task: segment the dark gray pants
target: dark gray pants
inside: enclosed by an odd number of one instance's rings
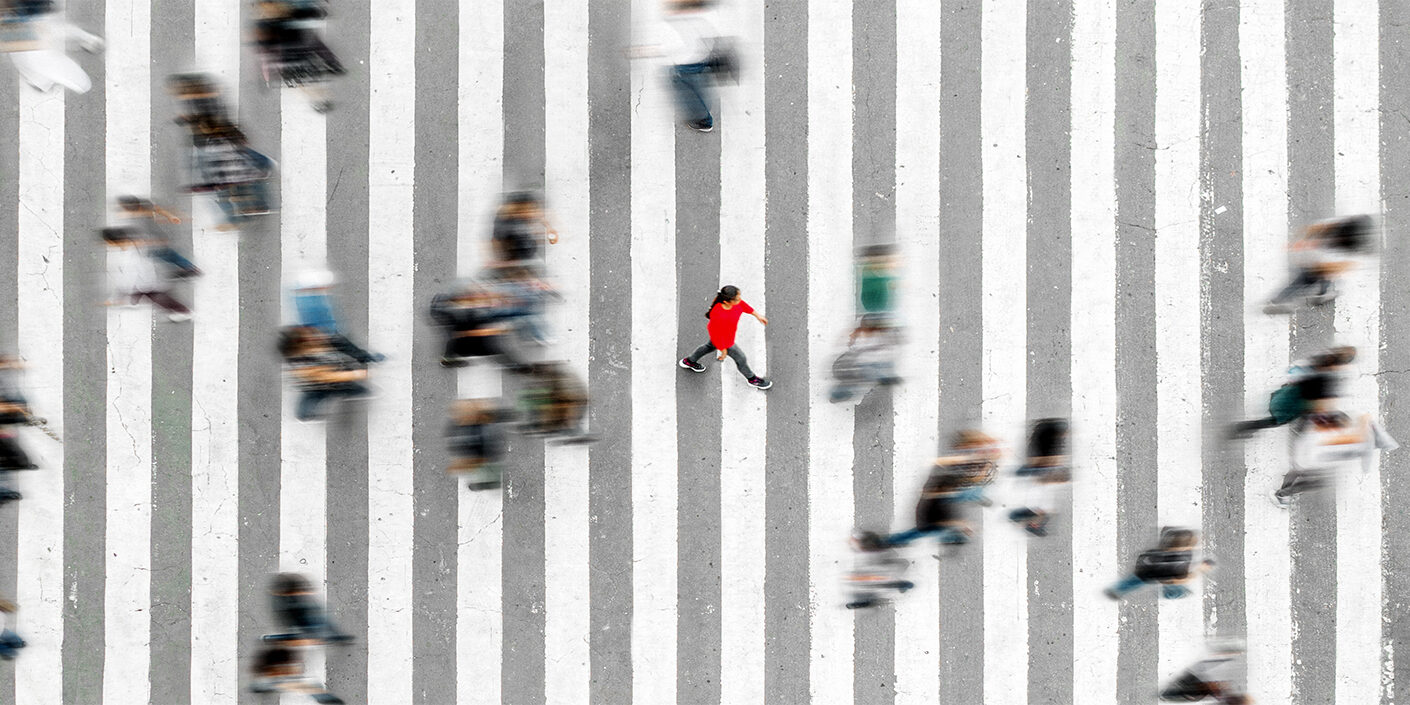
[[[753,379],[755,375],[749,367],[747,361],[747,357],[737,345],[730,347],[727,351],[728,356],[735,360],[738,370],[748,379]],[[687,359],[693,363],[697,363],[699,359],[716,350],[713,344],[707,340],[705,344],[696,349]]]

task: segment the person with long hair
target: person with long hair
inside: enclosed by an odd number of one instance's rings
[[[697,361],[711,351],[716,351],[718,361],[723,361],[727,355],[735,360],[738,369],[750,385],[761,390],[767,390],[772,386],[772,382],[758,376],[749,368],[746,355],[735,344],[738,321],[743,314],[752,314],[762,325],[768,325],[767,317],[755,312],[751,306],[742,300],[739,288],[727,284],[719,290],[707,314],[709,339],[688,356],[678,361],[681,367],[699,373],[705,371],[705,366]]]

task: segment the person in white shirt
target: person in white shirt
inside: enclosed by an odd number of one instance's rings
[[[1334,285],[1335,278],[1357,264],[1356,257],[1368,249],[1374,225],[1370,216],[1361,215],[1332,219],[1315,223],[1307,227],[1303,237],[1290,246],[1290,261],[1295,274],[1292,281],[1273,297],[1265,308],[1266,313],[1275,315],[1289,313],[1303,300],[1318,305],[1332,301],[1337,295]]]
[[[632,55],[637,57],[663,56],[672,64],[671,81],[684,122],[697,131],[710,132],[715,127],[711,108],[714,98],[713,83],[736,74],[737,70],[730,41],[721,37],[715,27],[711,0],[667,0],[665,23],[672,29],[672,39],[659,46],[633,48]]]
[[[102,231],[103,239],[109,247],[109,275],[114,297],[108,301],[108,305],[137,304],[144,297],[168,312],[168,320],[175,322],[190,320],[192,316],[190,310],[169,294],[170,278],[163,273],[158,260],[149,253],[143,243],[129,228],[109,227]]]
[[[1252,702],[1245,693],[1244,674],[1248,670],[1242,645],[1232,640],[1211,642],[1209,656],[1195,663],[1173,679],[1159,694],[1162,701],[1198,702],[1211,698],[1222,705],[1248,705]]]
[[[41,92],[47,92],[57,84],[82,95],[91,89],[91,80],[81,66],[66,54],[68,42],[74,42],[89,53],[97,53],[103,46],[102,39],[69,23],[58,13],[53,11],[53,3],[46,0],[0,0],[0,51],[9,53],[13,64],[23,80]]]
[[[1273,499],[1280,506],[1287,507],[1292,497],[1298,494],[1327,486],[1333,478],[1335,471],[1346,463],[1360,460],[1367,471],[1375,452],[1382,450],[1394,450],[1400,446],[1368,413],[1355,420],[1340,410],[1311,414],[1297,428],[1293,440],[1290,459],[1292,467],[1285,476],[1282,486],[1274,492]]]

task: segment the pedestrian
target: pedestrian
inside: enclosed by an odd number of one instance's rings
[[[1047,535],[1047,526],[1053,515],[1053,494],[1057,485],[1070,481],[1070,469],[1067,451],[1067,420],[1048,417],[1034,422],[1031,429],[1025,463],[1017,470],[1017,476],[1030,482],[1030,497],[1026,505],[1010,512],[1009,520],[1020,525],[1030,534],[1041,537]]]
[[[1364,470],[1369,470],[1374,453],[1380,450],[1393,450],[1399,447],[1397,442],[1367,413],[1355,421],[1341,411],[1312,413],[1295,423],[1290,459],[1292,467],[1284,477],[1283,483],[1273,494],[1274,503],[1286,508],[1293,497],[1304,492],[1326,487],[1335,476],[1336,469],[1352,461],[1361,460]]]
[[[586,443],[596,439],[581,428],[586,416],[589,398],[586,386],[563,362],[541,362],[527,367],[525,386],[520,397],[520,404],[524,413],[523,434],[554,437],[564,443]]]
[[[1249,705],[1252,701],[1245,692],[1244,677],[1247,667],[1244,651],[1241,645],[1230,639],[1211,644],[1211,653],[1182,672],[1160,691],[1161,701],[1198,702],[1211,698],[1221,705]]]
[[[172,277],[162,272],[161,260],[157,259],[141,237],[131,229],[120,227],[103,228],[102,236],[109,249],[110,282],[113,290],[113,297],[108,300],[108,305],[135,304],[144,298],[168,312],[168,321],[179,322],[190,320],[193,316],[188,308],[169,294]]]
[[[118,196],[119,210],[125,218],[133,236],[149,255],[171,267],[170,277],[177,279],[183,279],[199,276],[202,272],[190,260],[180,254],[172,246],[163,225],[173,225],[182,223],[181,218],[148,200],[130,195]]]
[[[353,343],[341,330],[334,312],[331,290],[336,280],[332,273],[322,270],[305,272],[297,277],[292,294],[300,325],[314,328],[323,333],[334,348],[363,364],[377,363],[386,360],[384,355],[369,352]]]
[[[437,295],[432,300],[430,311],[432,321],[446,329],[446,342],[440,364],[446,367],[459,367],[467,365],[471,359],[479,357],[499,357],[511,371],[520,371],[525,365],[512,341],[514,329],[510,322],[514,313],[506,308],[502,299],[489,287],[479,282],[472,282],[457,292]]]
[[[665,56],[671,65],[669,76],[681,116],[686,125],[700,132],[712,132],[715,123],[711,108],[715,100],[714,83],[737,78],[737,63],[731,41],[720,36],[715,26],[712,0],[667,0],[664,21],[671,31],[671,39],[662,45],[634,47],[629,54],[634,57]]]
[[[541,257],[543,241],[552,246],[558,243],[560,237],[549,221],[541,199],[535,194],[528,192],[515,192],[506,195],[495,216],[492,233],[492,245],[495,256],[500,263],[533,266]]]
[[[267,182],[275,169],[273,160],[251,148],[242,131],[220,118],[201,118],[192,126],[194,183],[188,188],[194,193],[203,191],[212,194],[227,221],[216,228],[223,231],[233,229],[255,216],[268,214],[270,210]]]
[[[307,695],[321,705],[342,705],[344,701],[328,692],[324,685],[305,675],[302,660],[297,650],[279,646],[264,649],[254,655],[250,691],[256,693],[290,693]]]
[[[1355,265],[1355,256],[1369,249],[1374,224],[1370,216],[1360,215],[1332,219],[1316,223],[1306,228],[1303,237],[1290,246],[1290,259],[1294,278],[1265,306],[1265,312],[1271,314],[1289,313],[1303,300],[1317,306],[1331,301],[1336,297],[1335,278]]]
[[[327,17],[326,3],[321,1],[257,0],[255,7],[257,18],[254,27],[254,44],[261,57],[263,74],[267,86],[278,80],[288,86],[301,88],[309,97],[314,110],[321,113],[332,109],[331,97],[324,83],[330,77],[346,73],[343,65],[324,43],[314,27]]]
[[[873,531],[855,530],[849,542],[856,556],[856,566],[844,579],[851,592],[851,600],[845,605],[849,609],[862,609],[878,605],[890,599],[895,594],[903,593],[914,587],[914,583],[902,577],[909,566],[909,561],[899,556],[892,546],[884,537]]]
[[[446,432],[451,460],[446,472],[470,476],[466,486],[473,490],[493,489],[501,486],[502,472],[500,465],[504,458],[508,440],[505,427],[514,414],[499,403],[486,399],[460,399],[455,402],[451,411],[451,424]]]
[[[312,584],[303,576],[293,573],[280,573],[271,582],[270,590],[273,611],[279,626],[285,629],[284,633],[265,635],[263,641],[289,644],[317,645],[347,643],[353,640],[351,636],[343,633],[334,626],[322,604],[318,600]]]
[[[901,334],[888,317],[877,313],[867,313],[860,318],[857,326],[849,336],[848,348],[834,362],[832,370],[836,383],[830,393],[830,401],[837,403],[865,394],[873,385],[894,386],[902,380],[895,373],[895,352],[901,341]]]
[[[1190,591],[1183,585],[1213,567],[1214,562],[1211,558],[1198,559],[1196,555],[1198,540],[1196,532],[1184,528],[1166,527],[1161,530],[1159,546],[1143,552],[1139,555],[1132,573],[1105,590],[1106,597],[1118,599],[1147,584],[1156,583],[1161,584],[1161,595],[1168,599],[1177,599],[1187,595]]]
[[[82,95],[91,89],[91,79],[77,62],[67,55],[68,43],[73,42],[89,53],[97,54],[103,47],[102,39],[71,24],[56,9],[53,0],[0,0],[0,52],[9,53],[13,64],[22,79],[40,92],[49,92],[56,84]]]
[[[168,91],[178,103],[178,116],[173,120],[176,124],[185,126],[189,129],[203,120],[229,122],[229,113],[222,98],[218,85],[208,75],[196,73],[171,75],[167,81]]]
[[[718,361],[723,361],[727,355],[734,359],[738,369],[752,387],[766,391],[772,386],[772,382],[758,376],[749,368],[746,355],[735,344],[738,322],[743,313],[753,315],[761,324],[767,326],[768,322],[766,317],[758,313],[747,303],[742,300],[740,290],[731,284],[720,289],[706,315],[708,340],[688,356],[680,360],[679,365],[683,368],[699,373],[705,371],[705,367],[697,361],[713,350]]]
[[[894,307],[894,294],[897,284],[895,246],[889,243],[866,246],[859,251],[857,269],[858,315],[863,316],[870,314],[889,317]]]
[[[935,460],[916,506],[914,528],[891,535],[886,539],[890,546],[906,545],[923,536],[934,535],[942,544],[954,546],[966,544],[973,533],[963,505],[973,503],[989,505],[982,491],[993,480],[1001,453],[997,440],[979,430],[967,429],[958,432],[952,437],[948,452]]]
[[[1356,349],[1351,346],[1338,346],[1296,363],[1289,369],[1287,381],[1269,397],[1269,416],[1238,423],[1232,427],[1228,437],[1234,440],[1246,440],[1259,430],[1285,425],[1312,413],[1331,411],[1339,394],[1346,368],[1356,359]]]
[[[371,391],[364,383],[367,378],[367,366],[333,347],[323,333],[314,328],[294,325],[281,332],[280,351],[289,367],[295,383],[303,391],[295,412],[297,420],[308,421],[317,417],[320,406],[329,399],[366,397]]]
[[[18,608],[14,602],[4,599],[0,599],[0,614],[4,615],[3,623],[0,623],[0,659],[7,660],[14,660],[18,654],[19,649],[24,648],[27,644],[13,629],[14,616]]]

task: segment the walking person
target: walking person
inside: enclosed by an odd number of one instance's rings
[[[92,81],[80,65],[67,54],[69,43],[76,44],[89,54],[97,54],[103,47],[102,39],[68,22],[56,8],[53,0],[0,0],[0,52],[9,53],[13,64],[22,79],[40,92],[49,92],[56,84],[81,95],[91,89]]]
[[[1105,590],[1106,597],[1116,600],[1149,583],[1160,583],[1161,595],[1168,599],[1178,599],[1188,595],[1190,590],[1183,585],[1212,568],[1215,562],[1209,558],[1197,559],[1198,537],[1195,531],[1183,528],[1167,527],[1161,530],[1159,545],[1155,548],[1142,552],[1138,557],[1132,573]]]
[[[25,647],[26,643],[13,629],[14,615],[18,608],[15,603],[4,599],[0,599],[0,615],[4,615],[4,624],[0,626],[0,659],[7,660],[15,659],[20,649]]]
[[[705,372],[705,367],[697,361],[713,350],[718,361],[723,361],[727,355],[733,358],[740,372],[751,386],[766,391],[772,386],[772,382],[758,376],[749,368],[746,355],[735,344],[738,322],[743,313],[753,315],[763,326],[768,324],[767,318],[757,312],[747,303],[742,300],[740,290],[733,285],[726,285],[719,290],[706,316],[709,322],[707,326],[709,339],[688,356],[679,361],[679,366],[697,373]]]
[[[162,273],[157,266],[159,261],[142,240],[130,228],[110,227],[102,230],[102,237],[109,248],[109,261],[114,297],[108,301],[108,305],[135,304],[145,297],[168,313],[168,321],[177,322],[190,320],[192,315],[189,309],[170,295],[171,277]]]
[[[671,62],[670,77],[682,120],[690,127],[701,132],[711,132],[715,126],[711,106],[715,99],[713,84],[724,78],[737,79],[737,69],[730,40],[721,37],[715,27],[711,0],[667,0],[665,22],[673,30],[674,40],[659,46],[635,47],[629,53],[636,58],[664,56]]]

